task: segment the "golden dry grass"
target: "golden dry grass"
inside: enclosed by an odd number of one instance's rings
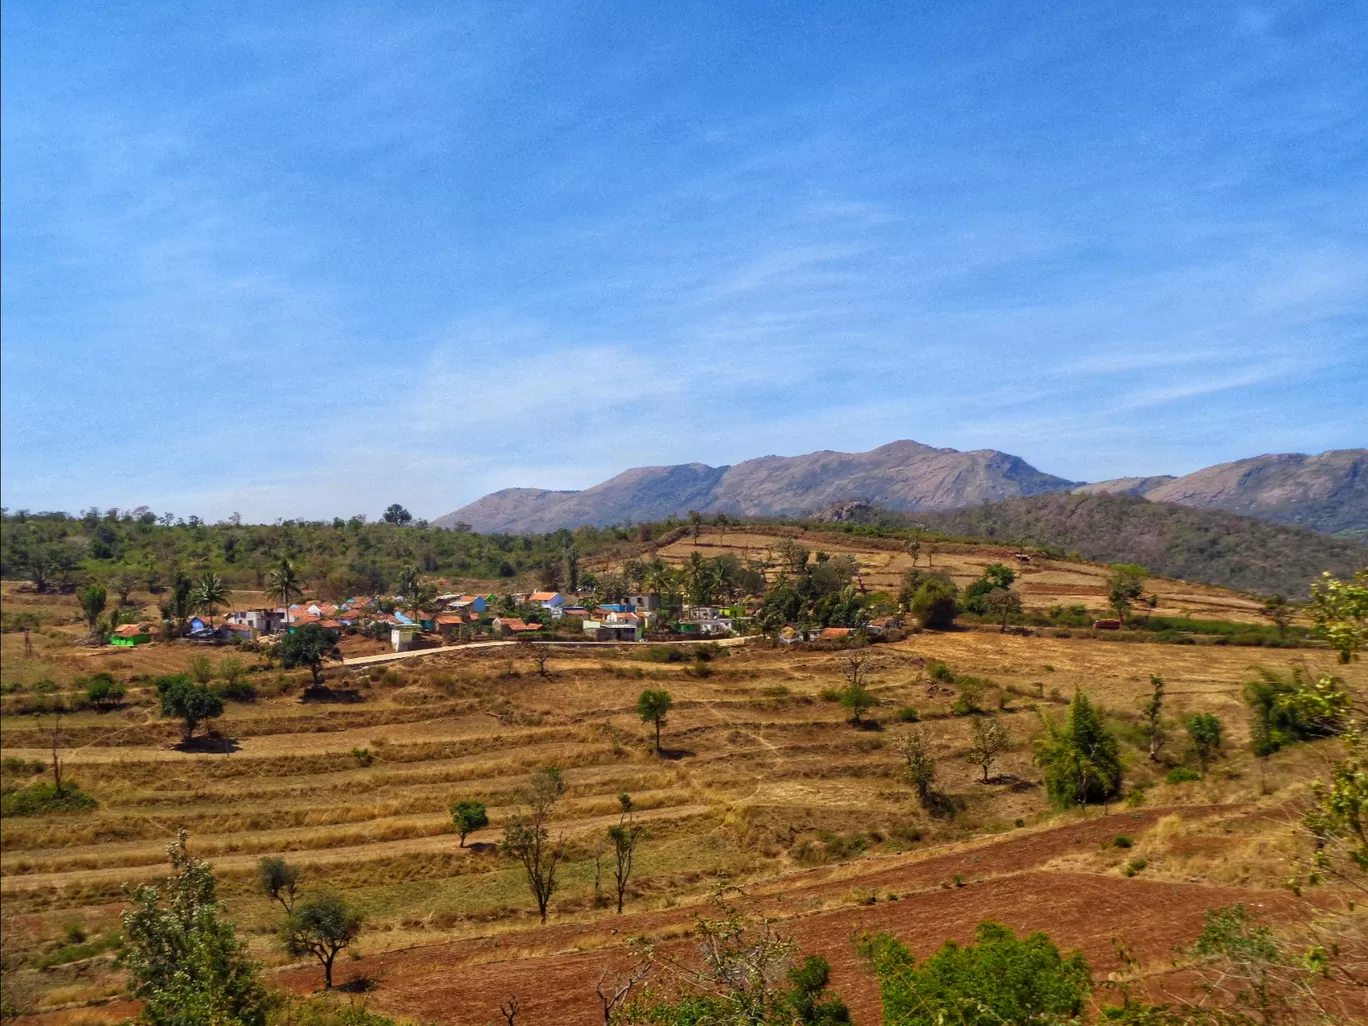
[[[276,911],[253,890],[256,858],[281,852],[306,867],[306,885],[338,887],[368,912],[367,953],[480,936],[506,938],[508,947],[483,949],[489,958],[543,950],[519,872],[496,855],[458,849],[445,809],[459,797],[488,803],[493,826],[470,840],[496,840],[529,770],[551,763],[564,767],[568,790],[556,827],[573,848],[553,908],[557,921],[580,924],[582,949],[620,944],[594,900],[593,843],[613,819],[618,793],[631,792],[647,829],[629,907],[663,912],[699,902],[722,880],[782,899],[798,879],[814,889],[806,909],[855,906],[889,871],[952,851],[986,852],[1020,820],[1028,829],[1062,820],[1048,809],[1031,755],[1042,712],[1057,714],[1078,688],[1100,701],[1124,735],[1155,672],[1166,678],[1173,717],[1195,710],[1217,712],[1227,727],[1231,752],[1204,782],[1162,785],[1163,770],[1128,748],[1128,782],[1150,785],[1147,806],[1195,809],[1216,804],[1229,812],[1162,820],[1125,852],[1096,846],[1058,854],[1055,869],[1114,877],[1137,855],[1153,879],[1276,888],[1297,848],[1288,806],[1325,762],[1317,745],[1288,750],[1261,772],[1243,752],[1248,730],[1239,691],[1256,667],[1304,659],[1313,670],[1334,669],[1326,652],[1172,646],[964,631],[922,634],[869,649],[879,729],[857,730],[824,694],[842,683],[842,653],[746,646],[715,657],[706,677],[687,666],[641,662],[632,650],[556,651],[545,680],[515,656],[521,676],[507,677],[507,652],[449,651],[403,668],[397,683],[365,682],[359,706],[303,705],[295,692],[232,708],[218,727],[239,742],[230,755],[176,750],[176,731],[143,708],[68,717],[67,771],[102,803],[93,813],[7,820],[0,838],[7,963],[22,966],[59,946],[66,925],[112,929],[123,883],[159,874],[162,848],[181,826],[191,831],[191,849],[217,862],[223,896],[259,956],[280,964],[271,933]],[[935,660],[986,680],[981,701],[1003,717],[1014,743],[987,785],[964,759],[970,720],[951,713],[955,691],[928,679],[925,667]],[[15,635],[3,636],[4,680],[30,679],[34,663],[64,668],[65,681],[101,659],[121,676],[183,669],[191,650],[167,645],[95,657],[43,635],[38,660],[14,660]],[[895,746],[905,707],[916,708],[939,761],[939,786],[961,806],[954,820],[931,818],[917,807],[901,777]],[[49,973],[32,1007],[93,1002],[118,992],[119,975],[100,962],[78,980]],[[664,736],[667,758],[657,758],[633,707],[641,688],[665,686],[676,699]],[[33,717],[0,718],[7,757],[43,758]],[[360,766],[352,749],[369,748],[374,762]],[[1365,671],[1354,666],[1345,675],[1361,688]]]

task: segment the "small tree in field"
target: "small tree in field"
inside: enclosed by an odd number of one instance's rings
[[[1019,591],[1011,588],[995,588],[983,596],[983,603],[986,610],[1000,620],[1000,630],[1005,633],[1010,615],[1014,613],[1020,613],[1022,609],[1022,603]]]
[[[1205,776],[1212,761],[1219,757],[1222,744],[1222,726],[1215,714],[1199,713],[1186,718],[1184,725],[1188,734],[1193,754],[1197,760],[1200,772]]]
[[[93,632],[98,628],[100,616],[105,608],[107,601],[107,591],[103,584],[93,583],[77,592],[77,598],[89,628]]]
[[[143,885],[134,893],[132,903],[121,919],[126,950],[122,961],[129,974],[131,995],[144,1002],[140,1020],[150,1026],[218,1026],[229,1023],[253,1026],[265,1026],[270,998],[260,979],[260,965],[251,959],[216,899],[214,877],[210,865],[187,855],[185,830],[167,850],[173,873],[163,886]]]
[[[1147,573],[1143,567],[1132,564],[1114,564],[1108,578],[1108,593],[1110,606],[1123,623],[1134,602],[1141,597]]]
[[[160,707],[163,715],[180,719],[185,724],[185,740],[190,741],[199,723],[221,716],[224,708],[222,699],[208,688],[194,683],[182,675],[160,678],[156,683],[160,696]]]
[[[1142,706],[1141,730],[1148,749],[1148,756],[1151,761],[1158,761],[1160,753],[1167,743],[1168,739],[1167,729],[1163,720],[1163,713],[1165,682],[1161,677],[1152,674],[1150,678],[1152,693]]]
[[[259,860],[258,873],[259,889],[264,895],[280,904],[288,916],[293,915],[300,872],[297,867],[278,857],[264,857]]]
[[[285,928],[286,949],[293,955],[313,954],[324,968],[325,990],[331,989],[333,967],[337,955],[350,946],[361,931],[363,920],[361,913],[337,895],[322,895],[304,899],[288,917]]]
[[[971,742],[966,758],[971,764],[981,767],[983,783],[989,781],[991,766],[1010,745],[1010,739],[1006,729],[1001,720],[995,717],[975,717],[971,724]]]
[[[1099,713],[1082,692],[1077,692],[1062,727],[1043,713],[1042,718],[1046,731],[1045,737],[1036,742],[1036,760],[1045,770],[1047,792],[1052,802],[1060,808],[1110,800],[1119,792],[1122,780],[1122,770],[1117,739],[1105,726]]]
[[[663,754],[661,743],[661,729],[665,725],[668,712],[672,707],[673,701],[671,695],[663,689],[646,689],[640,694],[637,704],[637,711],[642,723],[653,722],[655,727],[655,747],[657,754]]]
[[[459,801],[450,806],[450,811],[455,829],[459,836],[459,847],[465,847],[466,837],[471,833],[488,825],[489,821],[485,804],[477,801]]]
[[[1285,636],[1287,628],[1295,617],[1297,612],[1296,607],[1289,603],[1286,597],[1280,594],[1275,594],[1263,603],[1260,610],[1261,614],[1275,625],[1281,638]]]
[[[559,767],[548,767],[533,774],[523,797],[523,807],[507,826],[502,846],[503,852],[521,863],[534,896],[542,922],[546,921],[548,905],[557,885],[557,870],[566,853],[562,840],[553,841],[550,836],[549,825],[555,807],[566,789]]]
[[[931,751],[930,740],[922,730],[912,730],[899,741],[899,750],[905,762],[905,772],[908,780],[915,789],[920,803],[924,808],[929,805],[936,774],[935,761]]]
[[[342,655],[338,645],[339,636],[336,630],[322,627],[315,623],[308,623],[286,635],[275,647],[284,669],[307,667],[311,673],[312,687],[317,688],[322,684],[322,666],[325,661],[342,661]]]
[[[626,890],[631,871],[635,849],[640,835],[640,829],[634,823],[632,818],[633,806],[630,796],[624,793],[619,796],[620,810],[620,818],[618,824],[609,828],[608,835],[614,849],[617,910],[618,914],[622,914]]]

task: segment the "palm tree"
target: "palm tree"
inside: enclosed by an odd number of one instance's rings
[[[219,606],[229,603],[230,593],[226,583],[217,575],[211,571],[205,573],[196,584],[194,595],[194,600],[198,609],[208,613],[211,624]]]
[[[286,611],[286,622],[289,622],[289,608],[292,597],[302,597],[303,592],[299,584],[298,572],[292,561],[287,557],[282,557],[276,569],[271,572],[268,578],[267,596],[271,598],[278,598]]]

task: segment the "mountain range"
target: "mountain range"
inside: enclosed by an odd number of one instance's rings
[[[491,493],[432,522],[438,527],[464,525],[483,533],[541,533],[580,526],[660,520],[692,511],[741,517],[800,516],[842,501],[857,500],[897,512],[942,512],[967,509],[1018,498],[1068,492],[1124,495],[1200,509],[1222,510],[1330,533],[1368,531],[1368,449],[1333,450],[1315,455],[1283,454],[1258,456],[1210,467],[1179,477],[1163,475],[1084,483],[1044,473],[1016,456],[990,449],[963,452],[902,439],[860,454],[823,451],[792,457],[767,456],[716,468],[701,463],[634,468],[587,489],[572,492],[516,487]]]

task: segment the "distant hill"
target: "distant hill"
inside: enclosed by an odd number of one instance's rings
[[[1105,492],[1138,495],[1151,500],[1206,509],[1219,509],[1331,533],[1368,530],[1368,449],[1331,450],[1317,455],[1293,454],[1264,455],[1209,467],[1181,477],[1126,478],[1083,485],[1074,490],[1083,493]]]
[[[1166,475],[1128,478],[1085,484],[1044,473],[1017,457],[992,449],[963,452],[903,439],[864,453],[818,452],[792,457],[767,456],[728,467],[713,467],[700,463],[634,468],[581,492],[515,488],[495,492],[433,521],[440,528],[464,523],[481,533],[542,533],[581,526],[660,520],[692,510],[746,517],[798,516],[840,502],[856,500],[901,512],[934,512],[977,507],[998,501],[1055,493],[1120,494],[1205,509],[1221,509],[1326,532],[1368,532],[1368,449],[1332,451],[1313,456],[1298,454],[1267,455],[1215,466],[1178,478]]]
[[[1075,551],[1086,559],[1107,562],[1135,562],[1166,576],[1266,594],[1281,593],[1296,599],[1305,597],[1311,583],[1326,569],[1342,576],[1368,565],[1368,544],[1219,510],[1196,509],[1119,494],[1056,494],[1008,501],[967,510],[917,515],[914,519],[937,531]]]
[[[1077,483],[1040,472],[1019,458],[994,450],[960,451],[923,445],[913,441],[897,441],[865,453],[818,452],[794,457],[766,456],[729,467],[712,467],[697,463],[662,467],[635,468],[584,491],[561,493],[516,488],[495,492],[434,521],[437,526],[451,527],[460,521],[483,533],[542,533],[568,527],[664,519],[672,514],[682,517],[689,509],[739,516],[793,516],[838,500],[856,497],[893,509],[913,511],[954,509],[1020,496],[1068,490]]]

